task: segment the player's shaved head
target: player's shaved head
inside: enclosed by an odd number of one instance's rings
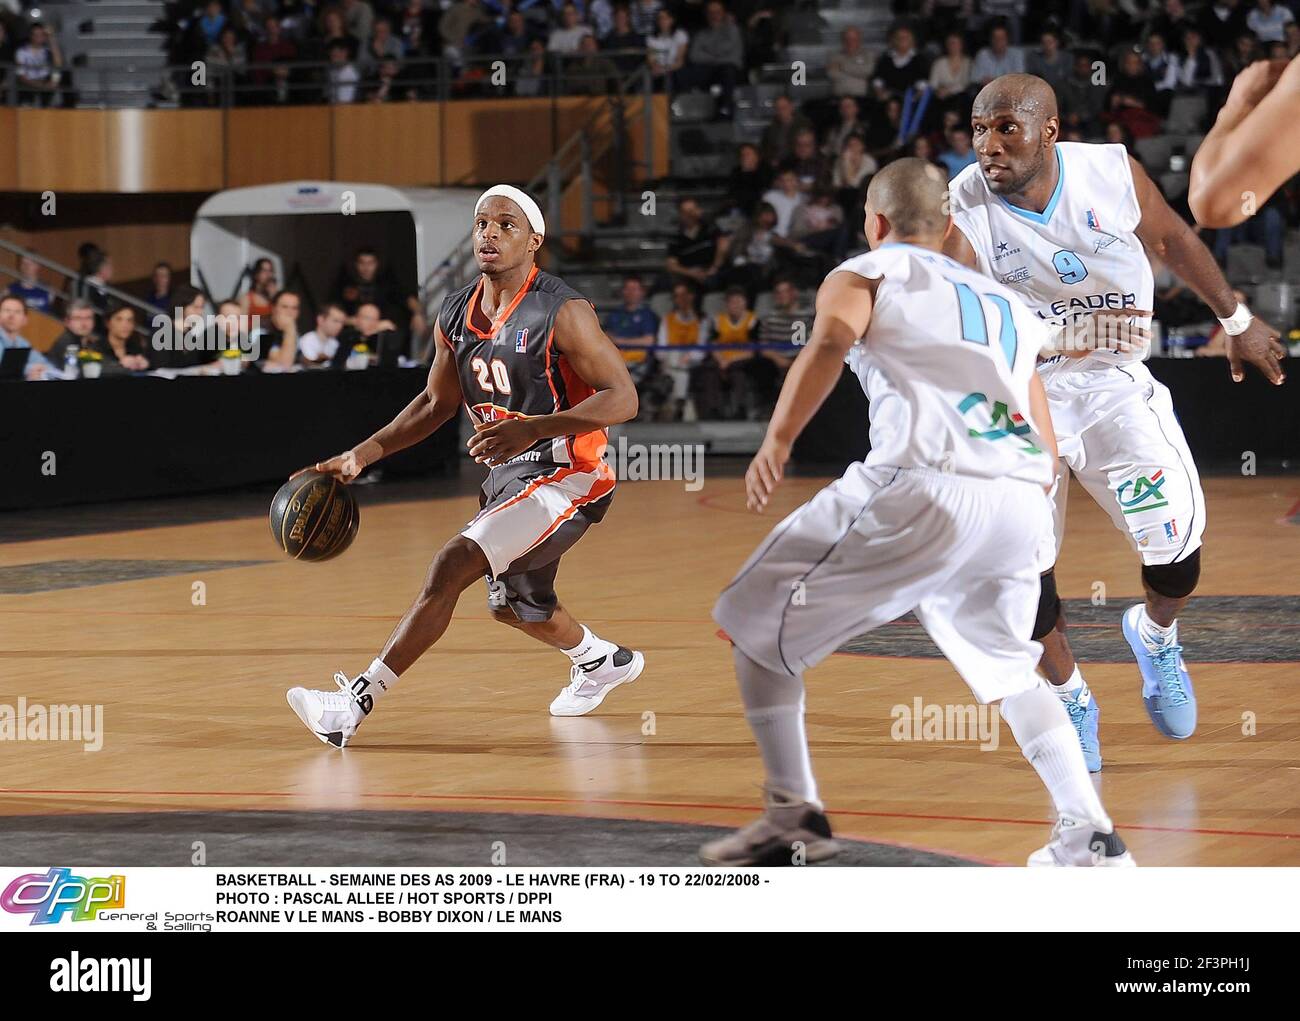
[[[866,203],[867,226],[873,228],[872,219],[882,216],[888,224],[888,234],[895,240],[911,239],[924,240],[942,238],[948,226],[948,181],[944,172],[937,166],[924,159],[909,157],[892,161],[873,177],[868,188]],[[877,235],[884,228],[875,226]]]
[[[1028,124],[1041,125],[1049,118],[1058,116],[1057,102],[1054,90],[1048,82],[1036,76],[1022,73],[1014,73],[1001,76],[990,81],[978,94],[973,104],[972,117],[990,117],[997,111],[1011,110]]]

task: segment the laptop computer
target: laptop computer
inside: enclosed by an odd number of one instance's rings
[[[31,353],[31,348],[8,347],[4,349],[0,359],[0,380],[9,379],[23,379],[26,366]]]

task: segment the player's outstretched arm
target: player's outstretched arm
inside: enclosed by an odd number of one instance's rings
[[[1270,324],[1252,316],[1244,306],[1239,309],[1230,285],[1209,251],[1189,226],[1172,210],[1140,164],[1130,157],[1130,165],[1141,213],[1136,232],[1145,247],[1164,261],[1173,273],[1186,282],[1224,324],[1226,330],[1241,330],[1226,337],[1230,371],[1234,381],[1239,382],[1244,378],[1243,362],[1250,362],[1272,383],[1281,384],[1285,378],[1279,362],[1286,352],[1278,341],[1278,332]]]
[[[799,353],[787,375],[763,442],[746,474],[747,504],[751,510],[762,511],[781,480],[794,442],[839,380],[847,354],[855,341],[864,336],[870,323],[877,280],[867,279],[853,272],[841,271],[829,276],[819,289],[812,335],[806,348]]]
[[[462,401],[462,395],[454,355],[440,327],[435,325],[435,354],[425,389],[410,402],[390,423],[350,450],[308,468],[301,469],[296,475],[311,470],[328,473],[346,483],[356,478],[365,467],[393,453],[422,441],[457,414]]]
[[[1288,61],[1259,61],[1252,64],[1237,77],[1213,127],[1199,146],[1191,167],[1188,200],[1197,222],[1207,227],[1224,228],[1241,224],[1287,180],[1300,171],[1300,137],[1295,129],[1300,120],[1300,56]]]
[[[557,314],[555,326],[555,345],[581,379],[595,390],[593,394],[570,409],[546,415],[475,425],[476,432],[467,445],[470,453],[478,463],[498,464],[528,449],[541,439],[596,431],[634,418],[638,409],[638,397],[621,352],[605,334],[591,305],[585,300],[574,299],[567,302]]]

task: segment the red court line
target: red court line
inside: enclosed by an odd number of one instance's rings
[[[761,517],[765,515],[756,515],[745,507],[735,508],[717,505],[713,501],[720,497],[725,497],[733,495],[729,493],[706,494],[696,498],[697,504],[708,509],[724,512],[757,516]],[[773,514],[771,520],[777,520]],[[744,495],[743,488],[740,495]]]
[[[737,811],[761,811],[761,806],[706,803],[613,799],[580,799],[559,797],[456,794],[358,793],[359,798],[431,801],[573,805]],[[289,792],[223,791],[172,791],[0,788],[0,794],[129,796],[151,797],[303,798],[301,794]],[[1037,826],[1051,826],[1050,820],[836,809],[829,812],[831,816],[929,821],[938,821]],[[1281,839],[1300,839],[1300,831],[1291,833],[1268,831],[1149,825],[1120,822],[1116,828],[1135,831],[1181,833],[1200,835],[1250,837]],[[676,820],[685,823],[696,820]]]

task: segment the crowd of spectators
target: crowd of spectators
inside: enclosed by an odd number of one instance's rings
[[[976,160],[969,123],[972,100],[982,86],[1003,73],[1028,72],[1048,80],[1057,92],[1064,140],[1122,143],[1160,185],[1170,171],[1186,172],[1196,135],[1207,130],[1238,73],[1258,58],[1290,59],[1300,53],[1300,26],[1288,5],[1267,0],[1238,0],[1186,5],[1180,0],[1044,0],[920,0],[892,4],[896,19],[878,53],[866,46],[859,28],[847,27],[826,63],[823,89],[808,90],[792,83],[771,101],[770,118],[761,132],[739,144],[721,199],[704,206],[694,197],[683,198],[664,270],[646,279],[662,310],[672,295],[672,317],[685,305],[736,308],[732,321],[704,315],[701,335],[717,343],[732,339],[742,298],[748,310],[771,304],[775,295],[791,294],[809,318],[813,289],[831,266],[864,246],[862,204],[871,177],[881,166],[904,155],[933,161],[951,179]],[[632,352],[649,415],[670,415],[705,409],[730,417],[763,417],[765,402],[780,384],[755,373],[759,359],[780,371],[789,358],[757,347],[749,360],[697,353],[684,376],[685,355]],[[1232,244],[1245,240],[1263,246],[1266,268],[1283,267],[1286,229],[1300,221],[1295,187],[1281,189],[1246,225],[1206,234],[1204,240],[1225,267]],[[1156,298],[1166,328],[1207,319],[1207,312],[1180,282],[1168,279]],[[1175,98],[1192,97],[1191,118],[1164,158],[1144,158],[1142,141],[1162,136]],[[675,76],[675,88],[709,88],[725,102],[740,84],[772,82],[772,74],[722,80]],[[709,2],[712,20],[727,19],[747,45],[745,16]],[[1175,172],[1167,199],[1188,218],[1184,184]],[[750,326],[749,338],[790,342],[790,333]],[[685,343],[677,333],[660,329],[659,346]],[[608,327],[623,342],[637,342],[620,331],[622,317],[614,317]],[[711,397],[719,377],[727,394],[721,402]]]
[[[211,0],[197,7],[175,4],[170,24],[170,62],[188,67],[203,60],[209,72],[239,85],[237,100],[255,104],[298,102],[380,102],[433,97],[446,85],[454,96],[479,94],[533,96],[555,92],[605,95],[613,80],[648,65],[663,87],[673,76],[693,73],[686,61],[686,33],[659,0],[636,0],[618,4],[603,0],[459,0],[441,3],[419,0],[346,0],[316,5],[297,0]],[[714,81],[716,76],[704,74],[698,80]]]
[[[413,347],[426,346],[428,327],[417,295],[404,289],[373,247],[361,247],[341,267],[327,294],[317,302],[301,284],[287,286],[278,279],[274,261],[261,257],[243,271],[234,294],[219,302],[191,285],[179,283],[169,262],[157,262],[145,286],[119,292],[112,284],[112,257],[97,245],[87,242],[79,251],[80,269],[58,291],[48,283],[42,266],[33,256],[20,257],[17,276],[4,290],[0,304],[0,353],[9,348],[33,348],[24,333],[33,312],[61,318],[64,329],[44,352],[31,349],[23,372],[27,379],[54,379],[81,375],[108,376],[159,370],[182,371],[275,372],[322,368],[349,369],[399,365]]]
[[[590,76],[573,87],[602,91],[611,76],[648,65],[657,87],[676,93],[710,92],[720,121],[734,117],[737,89],[786,77],[765,124],[737,146],[734,167],[703,202],[689,194],[676,205],[675,232],[662,268],[624,281],[620,305],[605,312],[606,329],[627,351],[649,417],[764,417],[795,345],[810,328],[812,292],[829,267],[863,246],[862,198],[874,172],[904,154],[931,160],[951,178],[975,161],[969,125],[970,104],[981,86],[1002,73],[1024,71],[1044,77],[1057,91],[1064,139],[1124,143],[1159,184],[1170,170],[1185,171],[1195,134],[1209,126],[1237,74],[1257,58],[1291,58],[1300,53],[1300,26],[1290,4],[1266,0],[936,0],[893,0],[894,22],[880,45],[870,45],[858,27],[846,27],[808,90],[790,78],[787,44],[800,19],[816,18],[816,6],[799,0],[627,0],[456,0],[342,0],[317,6],[302,0],[213,0],[201,7],[173,7],[174,60],[198,60],[256,86],[258,102],[294,99],[295,60],[329,62],[315,94],[340,103],[424,96],[415,71],[421,58],[444,59],[466,89],[487,76],[490,58],[510,59],[507,93],[539,94],[558,59],[586,67]],[[276,364],[333,364],[351,332],[384,324],[419,335],[427,329],[415,298],[372,286],[370,259],[359,257],[343,269],[327,307],[311,310],[316,329],[289,339],[281,287],[268,260],[250,268],[237,313],[275,320]],[[1287,228],[1297,223],[1296,189],[1287,186],[1244,225],[1204,237],[1221,263],[1238,240],[1260,244],[1267,267],[1283,266]],[[1157,308],[1169,326],[1205,315],[1186,289],[1160,268]],[[111,259],[89,252],[77,284],[101,326],[109,310],[101,287],[111,279]],[[1174,157],[1144,158],[1144,142],[1160,139],[1179,96],[1193,99],[1193,123],[1181,125]],[[737,351],[666,350],[711,344]],[[1184,196],[1173,191],[1166,197],[1185,213]]]

